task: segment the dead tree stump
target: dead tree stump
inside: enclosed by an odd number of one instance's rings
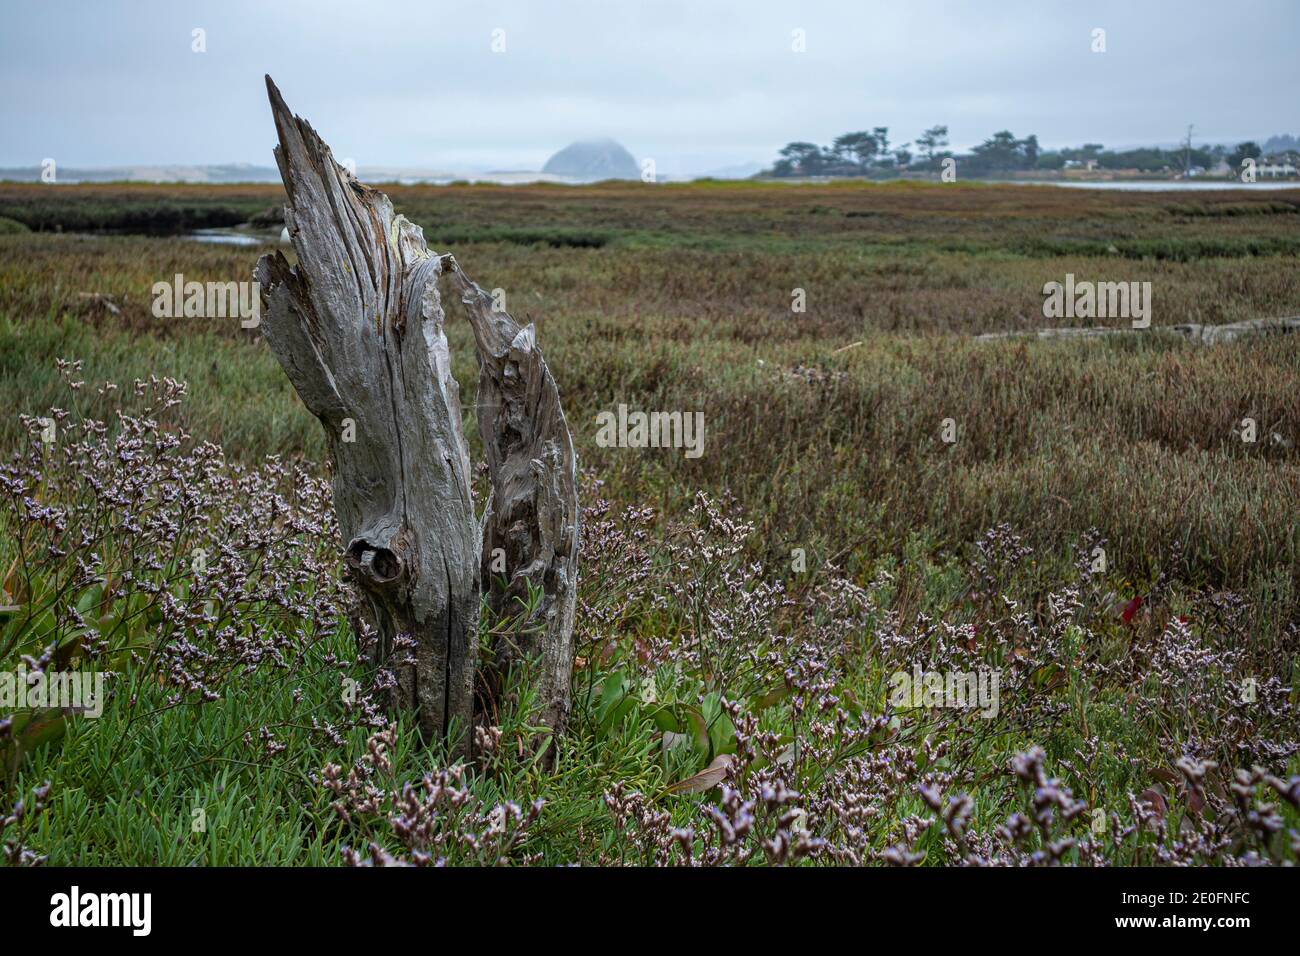
[[[432,740],[454,732],[453,750],[468,752],[473,714],[482,569],[492,566],[492,548],[504,547],[508,579],[533,581],[544,590],[545,627],[526,650],[542,659],[546,724],[560,733],[568,712],[578,521],[573,448],[553,380],[535,345],[532,327],[520,330],[506,313],[486,313],[470,300],[475,287],[449,258],[430,253],[420,228],[395,213],[387,196],[362,184],[335,162],[329,149],[307,122],[291,113],[268,75],[267,85],[280,145],[274,153],[289,198],[284,217],[298,262],[293,268],[279,251],[259,259],[255,276],[261,287],[264,336],[305,405],[322,423],[334,465],[333,492],[347,568],[364,593],[378,635],[374,658],[392,669],[391,707],[417,712],[419,729]],[[468,446],[463,432],[458,384],[453,376],[439,289],[443,264],[449,264],[469,311],[480,353],[480,401],[496,404],[498,412],[481,415],[495,502],[481,527],[473,509]]]
[[[495,299],[471,281],[449,255],[447,271],[466,308],[475,335],[480,367],[477,414],[493,491],[484,522],[482,577],[494,615],[516,619],[516,627],[494,647],[497,673],[526,660],[536,661],[541,723],[559,732],[566,725],[569,711],[576,587],[579,518],[576,487],[576,456],[555,383],[538,348],[533,325],[521,328]]]

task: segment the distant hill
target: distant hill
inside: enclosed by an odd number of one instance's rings
[[[552,156],[543,167],[544,173],[580,180],[594,181],[608,179],[640,179],[640,169],[634,157],[622,145],[611,139],[599,139],[572,143]]]

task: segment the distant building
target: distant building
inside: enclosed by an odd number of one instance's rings
[[[1300,171],[1296,165],[1291,162],[1274,158],[1258,161],[1256,169],[1257,176],[1273,178],[1296,176]]]

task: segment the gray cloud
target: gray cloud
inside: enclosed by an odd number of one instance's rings
[[[67,166],[145,163],[269,162],[273,140],[261,77],[272,72],[294,109],[311,119],[341,154],[361,164],[434,168],[539,168],[546,156],[573,139],[610,134],[669,173],[750,160],[767,162],[788,139],[827,141],[841,131],[886,124],[901,143],[934,123],[947,123],[955,146],[971,146],[999,128],[1037,134],[1045,146],[1092,141],[1115,145],[1176,141],[1190,121],[1205,139],[1226,142],[1300,130],[1295,68],[1300,6],[1291,0],[1261,0],[1239,9],[1212,2],[856,2],[793,4],[771,0],[626,2],[356,2],[267,3],[53,2],[8,6],[0,33],[0,165],[34,165],[49,155]],[[1107,30],[1107,53],[1090,52],[1090,31]],[[207,53],[191,52],[191,29],[206,29]],[[807,53],[791,52],[791,30],[806,30]],[[491,30],[505,29],[506,53],[491,53]]]

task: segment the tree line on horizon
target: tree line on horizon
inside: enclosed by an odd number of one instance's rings
[[[1236,170],[1244,159],[1276,154],[1292,159],[1300,144],[1294,136],[1274,136],[1262,147],[1252,140],[1232,146],[1216,145],[1170,149],[1143,147],[1123,151],[1106,150],[1102,144],[1092,143],[1055,150],[1041,150],[1035,133],[1019,139],[1009,130],[998,131],[966,154],[958,155],[949,150],[948,126],[938,125],[929,128],[912,143],[891,146],[888,126],[841,134],[828,147],[805,141],[792,141],[779,151],[780,158],[759,176],[781,178],[815,176],[832,177],[880,176],[908,172],[940,171],[948,158],[956,160],[964,176],[977,176],[1024,171],[1056,171],[1070,164],[1086,165],[1092,163],[1102,169],[1135,169],[1146,172],[1216,167],[1221,161]]]

